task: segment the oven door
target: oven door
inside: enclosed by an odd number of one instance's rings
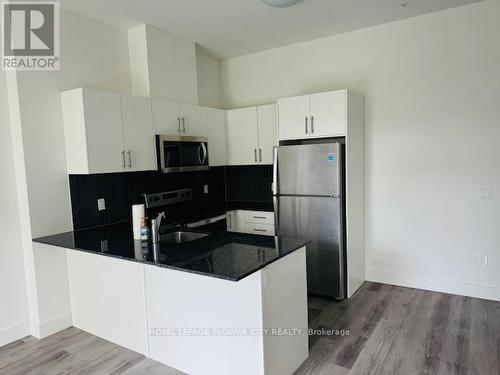
[[[164,136],[158,136],[158,145],[159,165],[162,172],[165,173],[206,170],[209,168],[208,163],[208,156],[207,139],[198,137]]]

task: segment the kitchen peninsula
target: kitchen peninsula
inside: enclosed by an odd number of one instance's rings
[[[169,232],[162,234],[160,243],[134,241],[129,224],[117,224],[102,227],[65,233],[33,240],[40,251],[65,251],[67,256],[69,293],[74,326],[143,354],[150,358],[191,374],[290,374],[308,357],[306,268],[305,261],[305,241],[279,237],[262,236],[227,232],[221,228],[208,227],[192,231]],[[296,334],[276,335],[274,329],[292,329]]]

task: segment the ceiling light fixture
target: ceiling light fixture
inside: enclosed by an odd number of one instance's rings
[[[297,4],[297,3],[302,0],[261,0],[263,1],[267,4],[273,7],[282,8],[291,6]]]

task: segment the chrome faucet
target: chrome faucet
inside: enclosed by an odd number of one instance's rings
[[[151,222],[151,227],[152,231],[151,232],[152,238],[152,242],[154,243],[158,243],[160,242],[160,238],[159,231],[162,219],[165,219],[166,215],[165,212],[160,212],[157,217],[156,219],[152,219]]]

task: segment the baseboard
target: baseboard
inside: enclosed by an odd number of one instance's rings
[[[22,322],[11,326],[0,329],[0,347],[8,344],[12,342],[23,338],[30,335],[29,324],[28,320],[27,322]]]
[[[413,288],[452,294],[497,301],[500,301],[500,287],[447,280],[439,279],[426,276],[414,275],[408,275],[400,273],[367,269],[366,274],[367,281],[375,282]]]
[[[50,319],[40,323],[38,322],[31,322],[31,334],[37,338],[42,339],[63,330],[72,326],[73,325],[71,313],[66,313],[59,316]]]

